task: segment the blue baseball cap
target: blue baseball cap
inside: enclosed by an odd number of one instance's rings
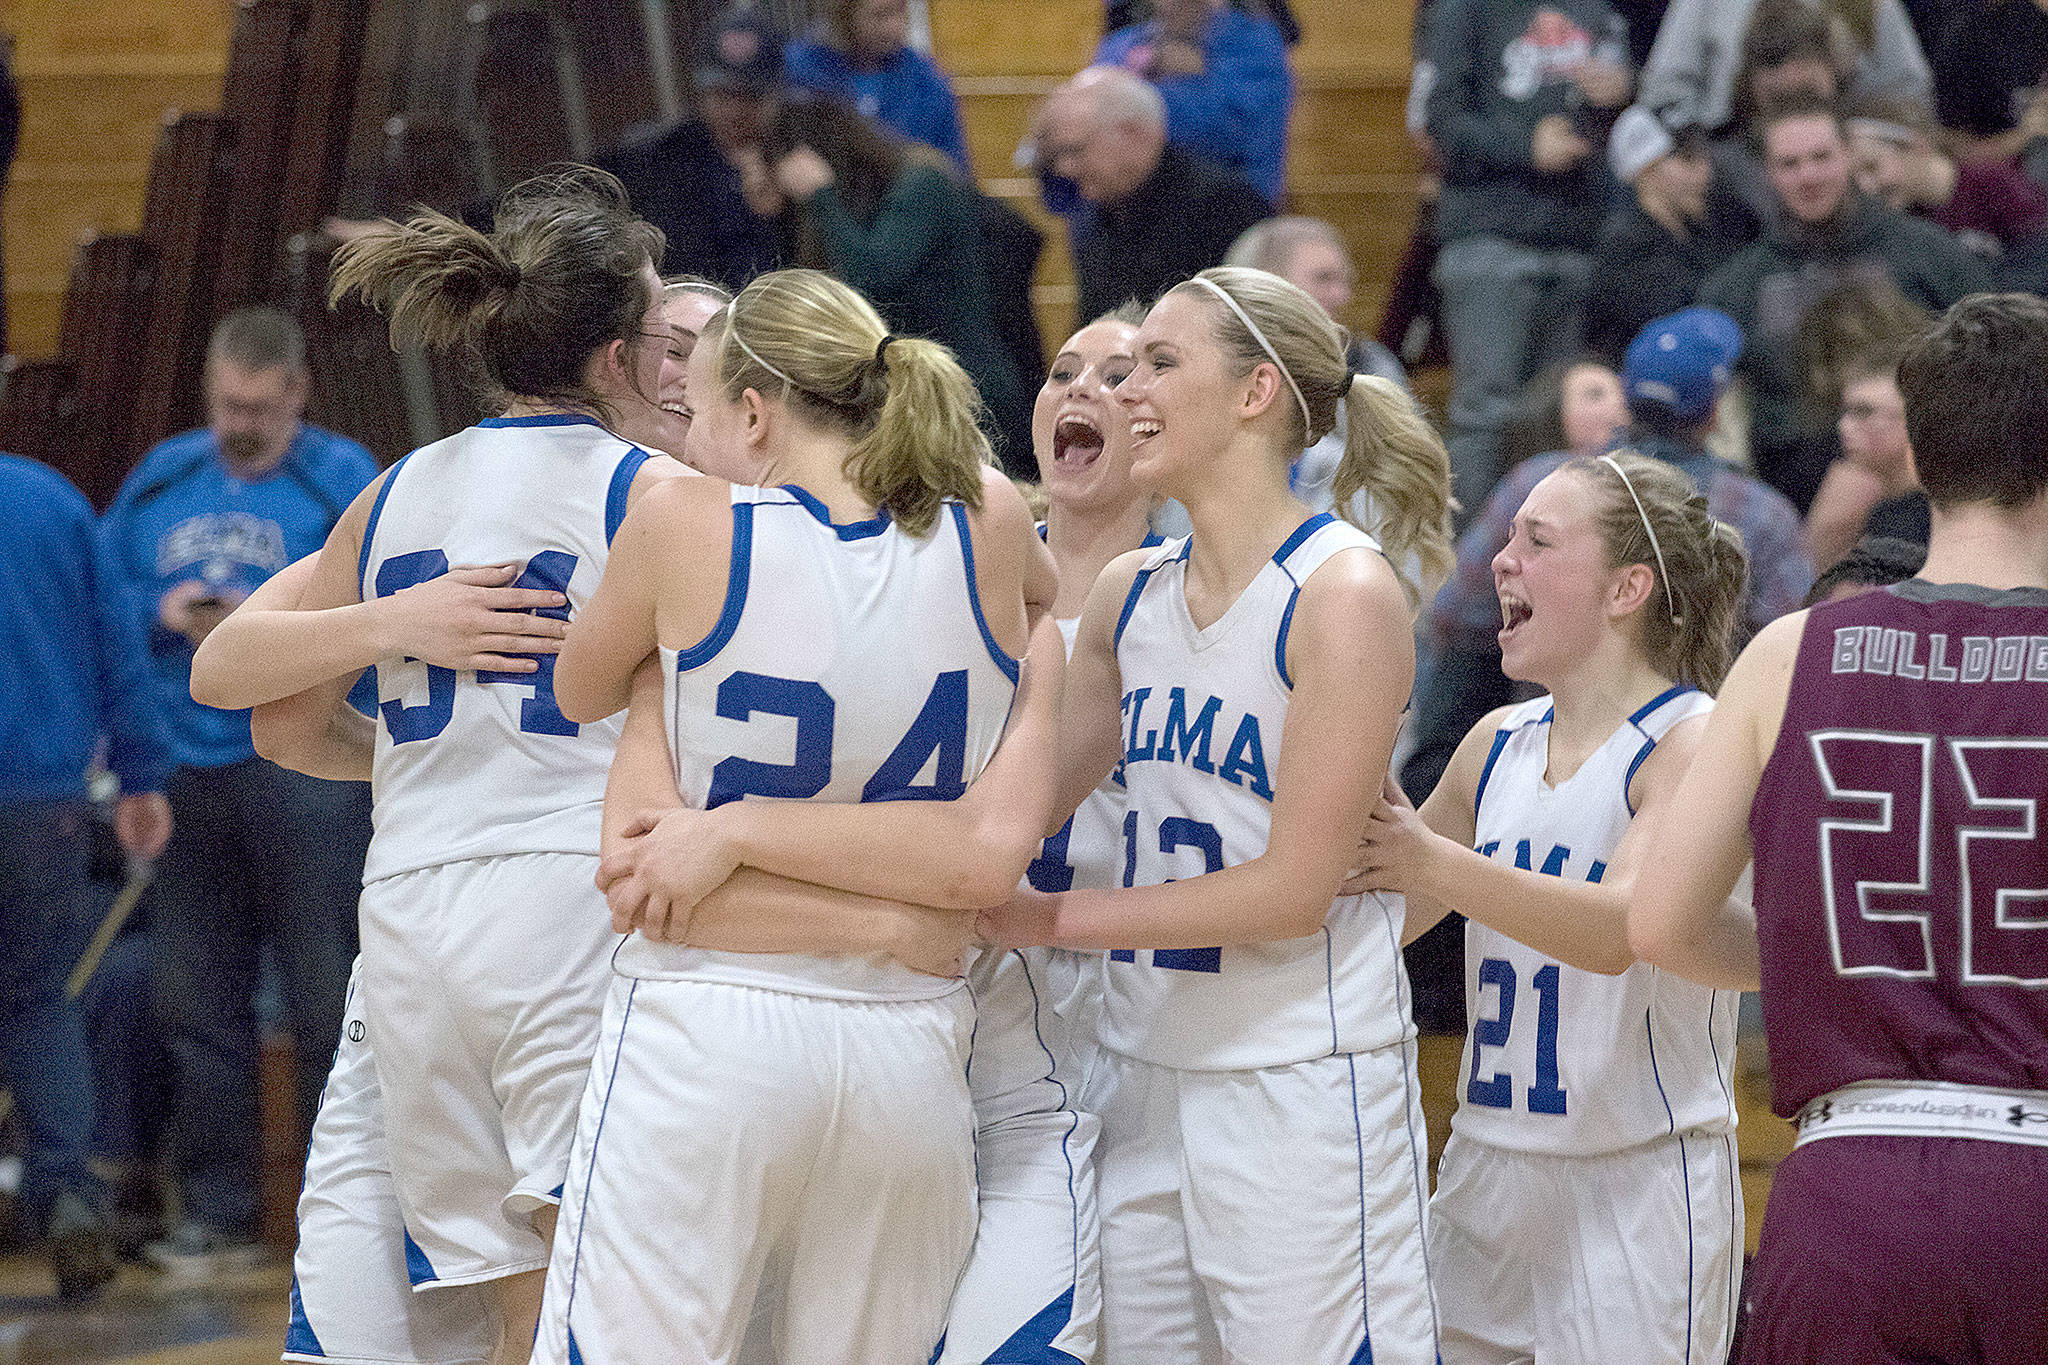
[[[1732,380],[1733,366],[1744,348],[1741,327],[1727,314],[1712,308],[1692,307],[1649,323],[1628,346],[1621,375],[1625,398],[1633,413],[1641,405],[1688,425],[1705,421]]]

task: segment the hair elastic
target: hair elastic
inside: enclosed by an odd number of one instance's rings
[[[1656,560],[1659,579],[1662,585],[1667,602],[1667,612],[1673,625],[1682,624],[1682,617],[1677,613],[1673,593],[1661,548],[1646,510],[1623,467],[1611,455],[1602,455],[1598,458],[1612,469],[1620,478],[1638,512]]]
[[[886,357],[886,352],[890,345],[899,339],[892,334],[886,334],[875,347],[874,358],[874,363],[886,373],[888,365]]]
[[[1279,370],[1297,401],[1304,420],[1304,436],[1312,436],[1314,425],[1304,395],[1290,370],[1266,336],[1236,299],[1212,279],[1197,274],[1190,282],[1206,287],[1225,303]]]

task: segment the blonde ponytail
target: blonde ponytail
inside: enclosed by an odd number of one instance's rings
[[[947,498],[979,508],[982,466],[992,463],[992,453],[976,420],[981,406],[976,388],[946,347],[925,339],[896,338],[888,342],[881,364],[885,371],[885,396],[870,431],[857,441],[844,466],[850,480],[870,503],[887,511],[903,528],[919,536],[929,531]]]
[[[1225,266],[1207,270],[1171,290],[1210,302],[1215,318],[1215,336],[1247,375],[1261,362],[1276,365],[1297,401],[1283,406],[1288,446],[1297,453],[1335,429],[1341,403],[1348,423],[1346,446],[1335,475],[1334,495],[1345,516],[1356,493],[1367,493],[1378,525],[1361,527],[1380,541],[1414,607],[1448,575],[1452,562],[1449,460],[1441,441],[1405,391],[1385,379],[1352,375],[1346,359],[1345,333],[1305,291],[1271,273],[1248,267]],[[1421,582],[1410,582],[1407,566],[1413,559],[1421,569]]]
[[[1354,375],[1346,395],[1347,439],[1332,485],[1337,507],[1349,519],[1356,494],[1366,493],[1377,524],[1360,528],[1377,537],[1414,607],[1429,599],[1448,577],[1455,561],[1450,521],[1450,464],[1444,444],[1410,396],[1392,381],[1376,376]],[[1417,581],[1409,580],[1410,561],[1420,570]]]
[[[972,382],[946,347],[928,340],[892,336],[869,302],[844,283],[814,270],[784,270],[763,275],[747,286],[728,309],[718,344],[718,371],[728,398],[736,400],[747,387],[778,398],[810,422],[850,433],[855,441],[843,465],[847,477],[864,499],[916,536],[929,533],[947,499],[980,507],[982,466],[993,463],[989,446],[977,423],[981,400]]]

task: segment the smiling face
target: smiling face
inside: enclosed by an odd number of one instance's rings
[[[747,439],[747,412],[743,403],[726,397],[717,371],[719,347],[715,336],[694,347],[686,365],[686,390],[692,415],[680,458],[688,465],[704,474],[742,484],[756,483],[759,477]]]
[[[1051,501],[1071,511],[1113,511],[1139,495],[1131,482],[1132,445],[1129,418],[1117,401],[1116,388],[1135,367],[1134,344],[1138,329],[1127,323],[1104,319],[1086,326],[1069,339],[1055,359],[1033,405],[1033,440],[1041,483]]]
[[[1515,517],[1509,542],[1494,558],[1492,566],[1504,624],[1498,634],[1505,675],[1549,688],[1592,656],[1616,622],[1608,609],[1618,578],[1629,570],[1610,568],[1598,525],[1604,494],[1582,475],[1558,470],[1533,488]]]
[[[1214,307],[1189,292],[1170,292],[1149,312],[1136,338],[1138,365],[1117,389],[1117,396],[1131,422],[1134,480],[1148,491],[1178,497],[1203,479],[1218,447],[1235,431],[1249,380],[1233,375],[1225,352],[1215,337]]]
[[[662,306],[662,326],[667,338],[662,358],[657,395],[659,419],[654,442],[658,449],[680,457],[686,445],[692,414],[688,401],[688,365],[702,327],[723,306],[715,296],[694,288],[666,288]]]

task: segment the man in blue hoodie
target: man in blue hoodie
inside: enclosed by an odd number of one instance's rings
[[[106,546],[148,647],[159,705],[168,721],[176,765],[166,789],[178,824],[152,893],[158,1020],[175,1067],[172,1129],[186,1220],[151,1253],[164,1267],[197,1275],[252,1256],[257,1228],[256,986],[265,943],[277,970],[283,1014],[296,1048],[299,1119],[310,1126],[341,1017],[356,939],[355,906],[369,831],[367,788],[306,778],[255,756],[247,712],[199,706],[189,695],[190,663],[197,645],[232,607],[283,566],[320,548],[336,520],[377,471],[361,445],[301,421],[307,390],[304,338],[294,320],[274,309],[253,307],[225,317],[211,339],[205,375],[210,426],[170,438],[145,454],[102,523]]]
[[[0,1073],[11,1087],[28,1137],[21,1202],[26,1226],[45,1231],[61,1297],[72,1299],[91,1293],[113,1273],[104,1192],[87,1165],[96,1107],[83,1027],[66,979],[91,927],[87,867],[91,820],[84,776],[103,740],[122,791],[114,811],[119,842],[131,857],[147,860],[161,852],[171,832],[171,812],[162,790],[172,759],[139,638],[101,559],[91,507],[83,495],[54,470],[20,457],[0,454],[0,502],[11,514],[0,522],[0,598],[8,607],[0,634],[0,891]]]

